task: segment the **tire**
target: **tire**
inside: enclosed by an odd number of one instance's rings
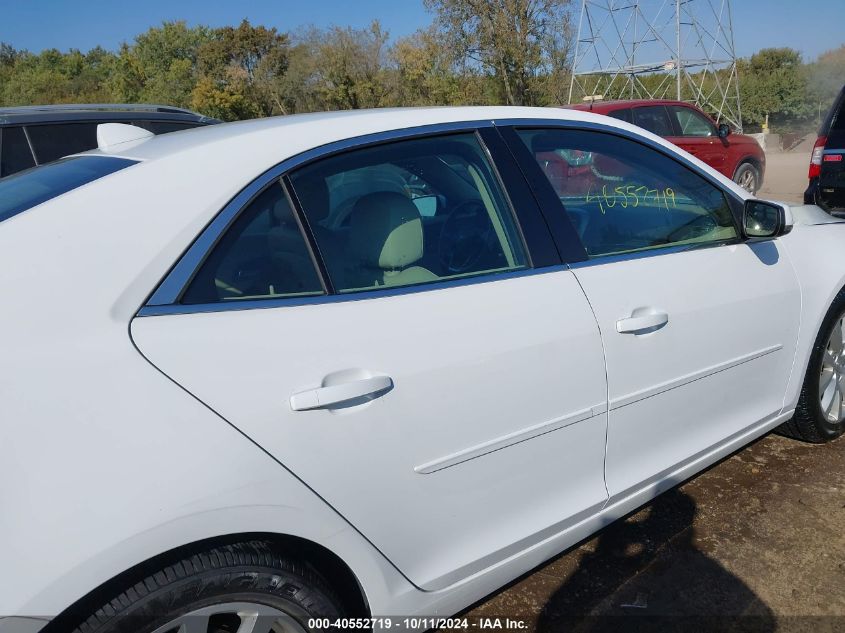
[[[321,576],[301,563],[280,555],[265,542],[252,541],[217,547],[192,555],[152,573],[106,602],[75,629],[73,633],[169,633],[178,631],[181,624],[190,620],[192,624],[201,623],[196,629],[188,625],[186,630],[204,633],[236,633],[243,621],[251,616],[259,618],[254,633],[269,633],[274,623],[285,631],[309,631],[308,620],[312,618],[336,619],[342,612],[340,602]]]
[[[748,162],[743,162],[738,167],[732,180],[751,193],[755,195],[760,185],[760,175],[759,171],[755,166]]]
[[[823,366],[829,364],[825,353],[835,330],[841,340],[845,325],[845,288],[836,296],[822,324],[812,349],[799,400],[793,418],[779,427],[778,431],[784,435],[811,443],[823,443],[828,442],[842,435],[845,428],[845,403],[836,414],[837,421],[832,420],[826,413],[820,388],[821,384],[831,385],[830,378],[836,383],[836,374],[832,374]],[[845,360],[835,365],[835,371],[844,378],[838,384],[845,385]],[[839,351],[840,358],[845,359],[845,351]],[[830,397],[837,398],[835,390]],[[839,388],[845,390],[845,386]]]

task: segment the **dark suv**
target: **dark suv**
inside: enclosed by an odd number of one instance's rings
[[[67,155],[97,148],[96,129],[98,124],[111,122],[132,124],[146,129],[156,134],[170,132],[215,123],[220,121],[180,108],[167,106],[139,104],[84,104],[78,105],[27,106],[0,108],[0,178],[28,168],[52,161]]]
[[[817,139],[812,152],[808,175],[809,185],[804,195],[805,204],[816,204],[828,212],[845,213],[845,87],[843,87],[819,130]]]

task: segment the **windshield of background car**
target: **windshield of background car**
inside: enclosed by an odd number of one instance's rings
[[[0,222],[31,208],[86,184],[134,164],[136,161],[121,158],[93,156],[80,156],[63,159],[49,164],[23,171],[0,180]]]

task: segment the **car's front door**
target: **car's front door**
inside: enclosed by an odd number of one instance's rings
[[[154,364],[272,454],[345,517],[418,586],[428,589],[442,588],[533,546],[599,510],[607,499],[603,475],[606,426],[606,380],[600,337],[594,316],[573,273],[562,266],[534,269],[500,180],[476,133],[464,133],[399,141],[331,155],[293,171],[284,182],[273,181],[245,207],[174,304],[148,308],[132,323],[132,335],[141,352]],[[299,226],[312,238],[325,287],[314,269]]]
[[[693,108],[677,105],[671,105],[667,107],[676,131],[674,135],[667,137],[667,139],[712,167],[721,172],[725,169],[728,152],[728,140],[719,138],[716,127],[707,117]],[[730,178],[734,174],[725,174]]]
[[[800,297],[797,278],[779,241],[743,242],[726,192],[696,171],[660,150],[616,134],[576,129],[526,129],[506,132],[522,162],[533,168],[537,154],[590,155],[592,181],[571,190],[556,183],[557,198],[548,213],[568,213],[588,254],[587,260],[571,265],[596,314],[604,343],[608,370],[609,420],[606,475],[611,502],[667,475],[728,439],[780,414],[793,360],[799,321]]]

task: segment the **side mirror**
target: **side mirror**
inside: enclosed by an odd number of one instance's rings
[[[743,232],[747,238],[771,238],[786,234],[792,229],[793,221],[791,212],[788,208],[776,203],[754,199],[750,199],[745,201],[743,216]]]
[[[718,136],[723,139],[728,137],[731,133],[731,129],[729,125],[725,123],[721,123],[718,127]]]

